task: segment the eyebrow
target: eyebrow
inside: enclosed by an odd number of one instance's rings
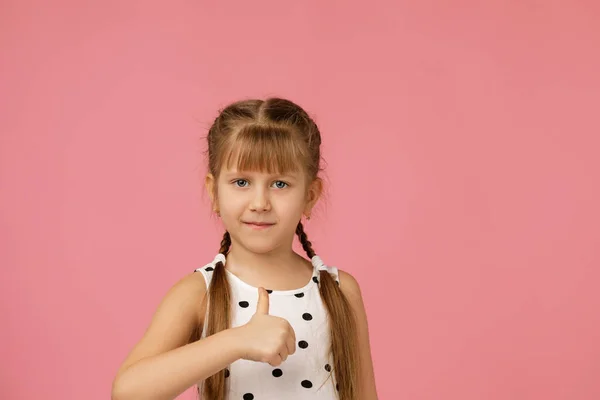
[[[298,174],[296,173],[283,173],[281,174],[267,174],[269,179],[270,178],[277,178],[295,180],[299,179]],[[255,174],[255,172],[235,171],[225,172],[224,176],[228,178],[236,176],[246,176],[250,175]]]

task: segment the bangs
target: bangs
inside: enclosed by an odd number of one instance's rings
[[[256,171],[273,174],[282,174],[302,171],[302,165],[306,165],[306,151],[293,130],[282,127],[255,125],[246,125],[236,134],[232,136],[223,153],[225,155],[221,165],[229,169],[235,168],[239,171]]]

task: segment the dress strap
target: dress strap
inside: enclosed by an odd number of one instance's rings
[[[325,265],[321,258],[316,255],[312,257],[311,261],[313,265],[314,268],[318,271],[327,271],[332,277],[336,282],[339,286],[340,283],[339,278],[339,272],[337,267]]]
[[[217,263],[221,261],[225,266],[226,258],[222,253],[217,254],[212,262],[194,270],[194,272],[201,272],[205,279],[207,288],[208,288],[211,282],[214,269]]]

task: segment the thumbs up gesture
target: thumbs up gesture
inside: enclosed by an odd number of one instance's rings
[[[259,288],[259,294],[257,308],[256,312],[248,323],[240,327],[244,350],[242,358],[249,360],[268,363],[272,366],[277,366],[284,362],[288,356],[295,353],[296,345],[296,339],[294,330],[287,320],[279,317],[269,315],[269,297],[267,291],[263,288]]]

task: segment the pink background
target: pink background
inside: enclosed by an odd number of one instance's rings
[[[594,1],[477,1],[349,2],[216,1],[130,2],[114,1],[2,1],[0,16],[0,263],[1,267],[0,399],[108,399],[115,370],[142,333],[161,297],[176,280],[212,259],[219,246],[221,228],[211,216],[202,186],[204,134],[218,108],[237,98],[274,95],[289,97],[307,108],[322,127],[329,194],[307,229],[319,254],[329,263],[353,273],[361,284],[369,315],[373,354],[380,399],[600,399],[600,211],[599,110],[600,94],[600,6]]]

